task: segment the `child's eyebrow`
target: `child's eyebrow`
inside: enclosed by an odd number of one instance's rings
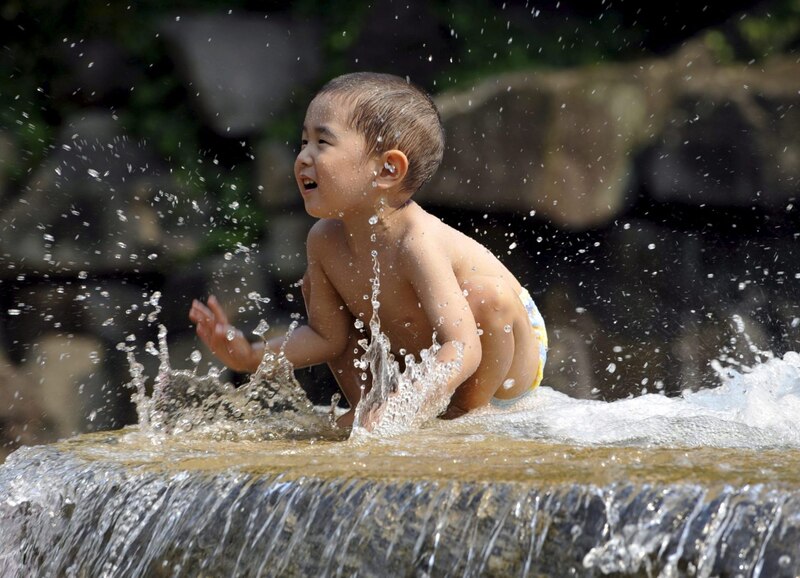
[[[335,137],[335,133],[329,129],[326,125],[321,125],[313,127],[313,132],[319,135],[324,136],[331,137]],[[303,133],[308,133],[308,129],[304,124],[302,128]]]

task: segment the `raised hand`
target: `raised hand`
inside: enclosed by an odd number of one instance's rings
[[[234,371],[251,372],[257,368],[259,356],[257,356],[252,345],[241,332],[229,323],[228,318],[217,299],[212,294],[205,305],[200,300],[193,300],[189,315],[190,320],[196,325],[196,333],[217,358],[228,367]]]

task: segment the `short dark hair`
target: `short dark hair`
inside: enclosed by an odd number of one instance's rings
[[[365,137],[369,151],[376,153],[396,149],[402,151],[410,161],[404,189],[413,194],[433,177],[441,162],[444,150],[444,131],[439,113],[430,96],[422,89],[408,80],[389,74],[365,72],[357,72],[336,77],[324,85],[317,94],[344,98],[353,104],[350,121],[351,126]]]

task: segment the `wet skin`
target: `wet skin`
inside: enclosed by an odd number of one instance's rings
[[[308,267],[302,282],[309,322],[294,332],[284,348],[287,358],[296,368],[327,362],[352,408],[361,396],[359,372],[352,361],[362,353],[356,342],[365,337],[353,324],[359,318],[366,325],[372,313],[370,300],[374,250],[380,263],[380,326],[389,338],[395,354],[402,349],[414,353],[430,346],[434,330],[442,346],[437,359],[445,363],[458,357],[456,343],[464,344],[460,370],[453,374],[441,395],[453,396],[444,417],[455,417],[488,403],[493,396],[510,399],[530,388],[538,368],[538,342],[519,297],[521,284],[485,247],[423,210],[402,187],[409,160],[397,149],[370,155],[364,138],[348,125],[348,104],[340,99],[322,96],[311,102],[305,120],[301,150],[295,162],[295,175],[307,212],[320,220],[310,230],[307,242]],[[231,327],[221,306],[212,295],[207,304],[194,300],[189,315],[202,339],[224,364],[238,371],[254,371],[264,353],[262,344],[250,344],[238,330],[231,341],[226,336]],[[266,346],[276,352],[285,340],[281,337],[269,341]],[[352,421],[352,410],[339,421],[346,426]]]

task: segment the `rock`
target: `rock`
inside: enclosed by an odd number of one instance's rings
[[[54,433],[59,437],[65,437],[93,429],[90,424],[97,419],[98,412],[115,413],[115,407],[108,407],[103,391],[109,387],[102,372],[102,365],[105,354],[102,342],[87,335],[59,334],[49,333],[31,345],[27,361],[21,369],[36,384],[33,389],[36,402],[49,422],[53,424]]]
[[[315,79],[322,69],[320,35],[312,25],[287,19],[280,16],[241,12],[232,14],[206,14],[182,15],[160,26],[169,43],[169,49],[183,76],[189,92],[196,97],[206,122],[220,135],[235,137],[255,133],[285,105],[294,90]]]
[[[535,211],[563,227],[583,229],[606,223],[625,207],[632,172],[631,155],[650,138],[652,97],[647,86],[626,68],[608,68],[585,71],[570,71],[547,74],[521,73],[493,78],[468,91],[438,95],[437,100],[445,126],[448,142],[442,166],[434,180],[420,192],[420,198],[436,204],[484,206],[494,210]]]
[[[542,385],[546,386],[576,398],[583,399],[594,399],[599,389],[594,388],[601,384],[595,377],[592,361],[592,356],[586,335],[574,328],[551,325],[548,329],[548,336],[552,344],[549,349]]]
[[[645,154],[642,173],[645,185],[656,201],[730,207],[761,207],[771,210],[782,209],[796,196],[800,174],[800,137],[794,129],[800,122],[800,83],[797,63],[778,59],[765,62],[761,69],[733,70],[729,68],[711,68],[697,73],[703,79],[688,81],[670,111],[671,118],[657,144]]]
[[[0,244],[3,248],[3,257],[17,264],[14,275],[21,271],[42,274],[66,274],[79,276],[97,272],[139,274],[169,267],[170,261],[192,257],[201,245],[208,213],[202,202],[186,200],[175,193],[176,185],[168,168],[143,143],[134,141],[119,132],[116,122],[108,112],[92,109],[67,122],[51,155],[36,172],[21,196],[5,208],[0,216]]]
[[[606,225],[630,205],[629,196],[641,178],[656,200],[701,205],[705,203],[782,208],[795,196],[800,172],[800,141],[794,128],[800,103],[800,63],[778,59],[766,61],[761,69],[716,65],[698,40],[667,59],[554,72],[529,71],[493,77],[466,90],[444,92],[436,97],[449,141],[441,168],[432,182],[419,192],[418,199],[443,206],[468,206],[527,212],[533,209],[563,228],[579,230]]]
[[[35,387],[32,378],[15,365],[0,351],[0,463],[13,450],[22,445],[31,445],[49,442],[56,439],[52,432],[47,429],[41,409],[37,404],[34,393]]]

